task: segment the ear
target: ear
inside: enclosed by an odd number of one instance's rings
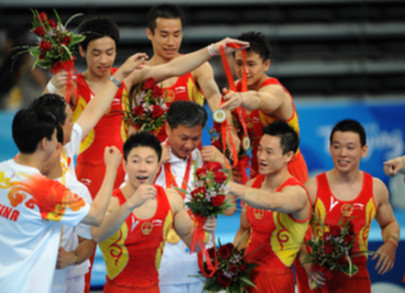
[[[62,153],[63,149],[63,144],[58,142],[56,147],[56,151],[58,154],[58,156]]]
[[[46,147],[48,140],[46,137],[43,137],[40,141],[37,146],[37,149],[45,150],[46,148]]]
[[[365,144],[362,148],[361,158],[365,158],[367,156],[368,150],[368,146],[366,145]]]
[[[264,63],[266,71],[268,70],[271,64],[271,63],[270,59],[267,59]]]
[[[169,136],[169,135],[172,131],[172,130],[168,122],[166,120],[165,123],[165,128],[167,136]]]
[[[127,163],[125,159],[122,160],[122,165],[124,170],[126,174],[128,173],[127,170]]]
[[[81,57],[85,58],[86,54],[86,52],[82,46],[80,44],[79,47],[79,52],[81,56]]]
[[[153,35],[154,35],[152,31],[148,28],[146,28],[146,35],[149,40],[152,41]]]
[[[293,151],[290,151],[284,155],[286,160],[287,164],[292,160],[295,154]]]

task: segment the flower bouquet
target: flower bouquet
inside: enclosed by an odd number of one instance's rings
[[[77,52],[78,44],[84,40],[85,36],[69,32],[66,28],[70,21],[82,14],[76,14],[70,17],[67,22],[63,25],[59,16],[55,9],[54,12],[57,20],[50,19],[45,12],[39,12],[36,10],[30,9],[33,14],[32,28],[32,32],[38,37],[38,41],[35,46],[22,46],[15,49],[20,49],[19,55],[29,52],[32,56],[36,57],[33,66],[38,66],[43,69],[49,69],[51,73],[55,74],[63,70],[67,71],[66,90],[65,96],[69,104],[71,94],[75,95],[73,83],[72,84],[73,76],[72,70],[76,72],[74,65],[75,55]]]
[[[304,263],[310,263],[314,266],[315,270],[322,272],[328,280],[332,278],[333,274],[332,271],[339,271],[344,273],[351,277],[359,271],[356,265],[352,263],[351,257],[353,254],[354,245],[356,236],[354,233],[353,225],[350,219],[343,224],[342,224],[340,219],[338,225],[322,226],[323,235],[317,238],[312,239],[307,242],[311,250],[304,260]],[[311,285],[316,288],[316,284],[314,283]]]
[[[154,78],[150,78],[136,85],[131,94],[128,106],[129,109],[124,113],[124,119],[135,125],[138,130],[154,132],[156,134],[158,133],[166,120],[167,112],[167,107],[165,103],[166,99],[161,88],[156,84]]]
[[[85,36],[69,32],[66,28],[70,21],[82,14],[76,14],[69,18],[65,25],[63,25],[57,12],[54,10],[57,21],[49,18],[45,12],[39,12],[31,9],[34,17],[32,23],[33,27],[32,32],[36,34],[38,38],[38,42],[36,46],[28,47],[28,52],[32,55],[36,57],[34,64],[44,69],[49,69],[53,73],[57,73],[62,69],[69,70],[73,68],[75,59],[74,55],[77,51],[78,44],[85,39]]]
[[[200,254],[206,255],[209,269],[213,271],[214,267],[207,255],[207,251],[205,247],[206,234],[203,226],[208,216],[216,216],[223,213],[227,208],[231,207],[231,205],[226,199],[226,195],[228,192],[227,184],[231,178],[230,173],[225,170],[220,163],[210,161],[204,163],[202,167],[197,169],[197,165],[195,165],[194,180],[194,189],[190,192],[191,196],[191,200],[185,204],[191,210],[191,216],[195,224],[195,227],[190,247],[190,254],[196,251],[198,245],[200,248]],[[188,192],[180,188],[175,188],[182,192]]]
[[[254,286],[256,285],[250,280],[250,271],[257,266],[245,261],[244,253],[244,249],[240,250],[231,243],[221,245],[220,240],[218,240],[219,244],[218,248],[213,247],[208,250],[208,254],[212,262],[217,262],[218,264],[216,269],[213,273],[205,274],[203,269],[202,272],[205,280],[204,291],[213,292],[219,292],[223,290],[228,293],[239,292],[246,292],[247,287]],[[208,266],[205,261],[204,264],[200,255],[198,260],[200,268]]]
[[[194,216],[206,217],[209,216],[215,216],[223,213],[224,210],[230,207],[230,204],[225,199],[228,192],[227,184],[230,179],[230,174],[224,169],[220,163],[211,161],[209,162],[205,162],[202,167],[197,169],[195,172],[195,189],[191,191],[191,201],[187,202],[186,204]]]

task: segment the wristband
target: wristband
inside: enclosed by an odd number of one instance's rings
[[[385,243],[389,243],[393,245],[397,250],[398,247],[398,243],[397,245],[394,241],[388,240],[386,241],[385,242]]]
[[[50,79],[49,82],[47,84],[47,90],[52,94],[56,93],[57,89],[51,81]]]
[[[217,56],[218,55],[215,50],[214,48],[214,44],[210,44],[207,48],[208,52],[211,57]]]
[[[112,74],[109,79],[119,88],[122,86],[121,82],[119,82]]]

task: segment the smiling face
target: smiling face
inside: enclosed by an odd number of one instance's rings
[[[166,18],[158,17],[156,20],[156,27],[153,33],[149,28],[146,30],[148,38],[152,43],[154,54],[165,60],[170,60],[178,55],[182,40],[183,34],[182,24],[180,18]]]
[[[79,47],[81,56],[85,58],[87,63],[88,68],[87,72],[99,78],[110,75],[110,69],[114,64],[117,52],[116,51],[116,44],[114,40],[110,37],[105,36],[101,38],[90,41],[86,51],[81,47]]]
[[[358,171],[360,163],[360,159],[365,157],[367,154],[367,146],[361,146],[360,138],[359,134],[354,132],[348,131],[343,132],[341,131],[336,131],[333,135],[331,144],[330,149],[331,156],[334,163],[335,169],[341,172],[347,173],[351,171]]]
[[[158,156],[155,150],[150,147],[141,146],[137,146],[132,149],[129,153],[125,162],[124,160],[124,169],[127,173],[129,182],[137,189],[141,184],[153,184],[156,175],[159,169],[159,163]]]
[[[259,173],[263,175],[271,175],[276,174],[285,167],[286,167],[288,163],[292,158],[293,154],[292,150],[284,155],[281,145],[281,138],[278,136],[273,136],[265,134],[262,137],[259,143],[257,154],[259,170]]]
[[[248,88],[252,90],[257,90],[261,85],[266,77],[266,73],[269,68],[270,64],[270,60],[268,59],[264,62],[258,53],[251,51],[246,53],[246,71]],[[243,56],[241,51],[236,51],[234,57],[234,66],[235,72],[240,80],[243,78]]]
[[[176,155],[178,158],[185,159],[191,154],[193,150],[197,148],[200,144],[203,130],[203,125],[197,125],[193,127],[187,127],[181,124],[180,124],[175,128],[171,128],[167,122],[166,127],[166,131],[168,138],[169,144],[174,155]]]

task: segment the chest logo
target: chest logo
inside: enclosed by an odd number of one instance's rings
[[[146,236],[151,234],[153,229],[153,226],[151,222],[145,222],[141,225],[141,229],[142,235]]]

